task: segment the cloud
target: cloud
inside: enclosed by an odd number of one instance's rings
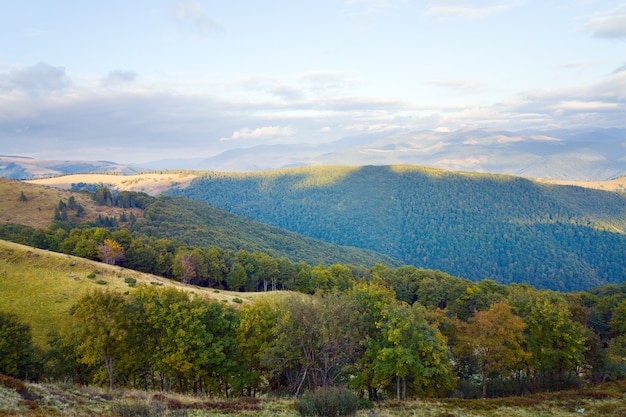
[[[626,7],[623,6],[603,16],[600,16],[592,19],[583,27],[592,32],[594,36],[599,38],[616,39],[626,38]]]
[[[220,30],[220,26],[210,18],[208,14],[204,10],[201,4],[194,0],[176,0],[174,5],[175,15],[177,21],[180,27],[202,37],[206,36],[211,33]]]
[[[295,133],[294,129],[289,127],[269,126],[264,127],[256,128],[255,129],[245,128],[239,130],[233,133],[230,138],[221,139],[223,140],[255,139],[265,139],[280,136],[280,137],[291,136]]]
[[[341,72],[327,71],[313,71],[304,73],[298,76],[298,81],[309,86],[310,90],[315,91],[336,90],[341,89],[353,83],[353,82],[347,74]]]
[[[506,1],[489,1],[465,0],[438,0],[430,3],[427,7],[425,12],[427,16],[432,16],[445,19],[455,18],[462,19],[479,19],[486,18],[509,9],[520,5],[521,1],[512,0]]]
[[[472,80],[462,79],[439,79],[435,80],[426,81],[425,84],[434,86],[439,87],[451,89],[464,94],[473,93],[481,91],[485,89],[485,84],[480,80],[476,79]]]
[[[366,13],[377,13],[383,10],[390,8],[399,3],[406,3],[408,0],[347,0],[347,5],[361,5],[365,7]]]
[[[12,91],[16,90],[35,95],[62,90],[71,86],[72,82],[65,72],[65,69],[61,67],[54,67],[45,63],[40,63],[27,68],[14,70],[3,75],[0,75],[0,90],[7,90]]]
[[[102,80],[101,85],[108,87],[113,87],[124,84],[131,83],[135,82],[137,78],[137,74],[133,71],[128,71],[116,70],[111,72]]]
[[[261,91],[278,98],[287,101],[294,101],[303,99],[306,96],[302,90],[279,81],[279,80],[269,77],[250,77],[238,80],[234,84],[244,88],[244,89],[254,91]]]

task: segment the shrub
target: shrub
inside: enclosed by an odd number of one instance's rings
[[[296,404],[296,409],[301,416],[316,416],[333,417],[349,415],[353,415],[358,409],[358,398],[353,392],[345,388],[337,387],[332,387],[328,388],[319,388],[316,390],[305,393]]]
[[[116,416],[123,417],[150,417],[154,415],[153,410],[151,406],[147,404],[138,402],[119,402],[114,404],[111,408],[111,413]]]
[[[105,285],[108,283],[104,280],[100,279],[101,280],[97,280],[96,283],[100,285]]]
[[[96,273],[95,272],[92,272],[86,276],[88,277],[86,278],[93,279],[96,277]]]
[[[236,297],[232,299],[232,302],[240,304],[244,302],[243,301],[241,298]]]
[[[134,278],[130,277],[126,277],[124,280],[125,283],[132,287],[134,287],[136,284],[137,280]]]

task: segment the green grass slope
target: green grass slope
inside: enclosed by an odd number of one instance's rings
[[[231,303],[234,298],[239,298],[245,302],[273,294],[243,293],[220,291],[187,285],[163,278],[97,262],[62,254],[37,249],[0,240],[0,310],[18,315],[21,321],[31,326],[35,343],[41,347],[45,346],[47,334],[52,330],[60,330],[67,320],[68,312],[73,304],[85,293],[92,290],[133,291],[142,285],[174,286],[202,297]],[[135,286],[129,285],[127,278],[136,280]]]
[[[181,190],[170,193],[186,197],[298,233],[341,245],[360,247],[386,254],[405,263],[429,269],[439,269],[454,275],[476,280],[488,278],[504,283],[526,282],[541,288],[560,290],[578,290],[626,279],[626,261],[623,257],[626,247],[626,195],[578,187],[542,184],[518,177],[500,175],[452,172],[411,166],[311,167],[252,173],[208,173]]]

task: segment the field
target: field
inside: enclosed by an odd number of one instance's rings
[[[120,191],[127,191],[144,192],[148,194],[156,196],[170,188],[183,187],[189,184],[197,175],[172,171],[168,173],[160,173],[138,174],[128,176],[122,175],[92,174],[79,174],[26,181],[34,184],[50,186],[69,190],[72,184],[82,183],[97,184],[102,184]]]
[[[211,398],[186,396],[169,393],[134,391],[117,391],[111,392],[95,387],[79,387],[66,384],[31,384],[0,377],[0,417],[35,417],[52,415],[61,417],[94,416],[121,416],[123,411],[128,415],[139,415],[149,417],[175,416],[198,417],[202,416],[257,417],[297,417],[293,399],[244,398],[227,400]],[[486,400],[428,399],[401,402],[387,401],[357,412],[356,417],[524,417],[609,416],[626,416],[626,384],[604,386],[588,392],[566,392]],[[141,410],[144,414],[129,414]]]
[[[109,289],[122,292],[135,290],[138,286],[145,285],[172,286],[183,289],[204,298],[230,303],[236,306],[262,296],[273,296],[269,293],[242,293],[202,288],[183,284],[160,277],[67,255],[32,248],[0,240],[0,303],[3,311],[14,313],[24,322],[31,325],[35,343],[41,347],[45,346],[47,333],[52,330],[58,330],[63,323],[68,311],[81,295],[88,291],[96,289]],[[128,282],[137,281],[132,287]]]

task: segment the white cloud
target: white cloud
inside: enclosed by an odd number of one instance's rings
[[[309,86],[310,90],[314,91],[339,90],[351,85],[354,81],[346,74],[341,72],[327,71],[312,71],[301,74],[297,77],[298,81]]]
[[[220,26],[214,21],[209,16],[205,11],[200,3],[195,0],[176,0],[174,4],[175,16],[180,27],[193,33],[200,36],[205,36],[214,31],[220,30]]]
[[[407,0],[347,0],[347,4],[352,5],[359,5],[364,6],[367,13],[376,13],[389,8],[397,4],[401,3],[403,4],[407,2]]]
[[[477,92],[482,91],[486,88],[485,83],[481,80],[475,79],[471,80],[463,79],[438,79],[436,80],[432,80],[425,82],[425,84],[440,87],[451,89],[464,94]]]
[[[232,84],[236,85],[250,91],[261,91],[278,98],[287,101],[293,101],[305,99],[305,93],[300,89],[292,86],[270,77],[247,77],[249,78],[239,79]]]
[[[116,70],[111,72],[102,80],[101,84],[106,87],[114,87],[119,85],[131,83],[135,82],[137,78],[137,74],[133,71],[128,71]]]
[[[499,1],[461,0],[437,0],[431,2],[426,9],[426,15],[446,19],[450,18],[469,19],[482,19],[518,6],[523,2],[517,0]]]
[[[621,7],[606,14],[592,19],[584,26],[584,28],[591,31],[595,37],[602,38],[615,39],[626,38],[626,6],[621,6]]]
[[[3,75],[0,75],[0,90],[16,90],[36,95],[62,90],[71,86],[72,82],[65,72],[65,69],[61,67],[54,67],[45,63],[40,63],[27,68],[13,70]]]
[[[233,133],[230,138],[221,140],[225,140],[254,139],[265,139],[280,136],[278,137],[292,136],[296,131],[292,128],[288,127],[270,126],[256,128],[255,129],[245,128],[239,130]]]

